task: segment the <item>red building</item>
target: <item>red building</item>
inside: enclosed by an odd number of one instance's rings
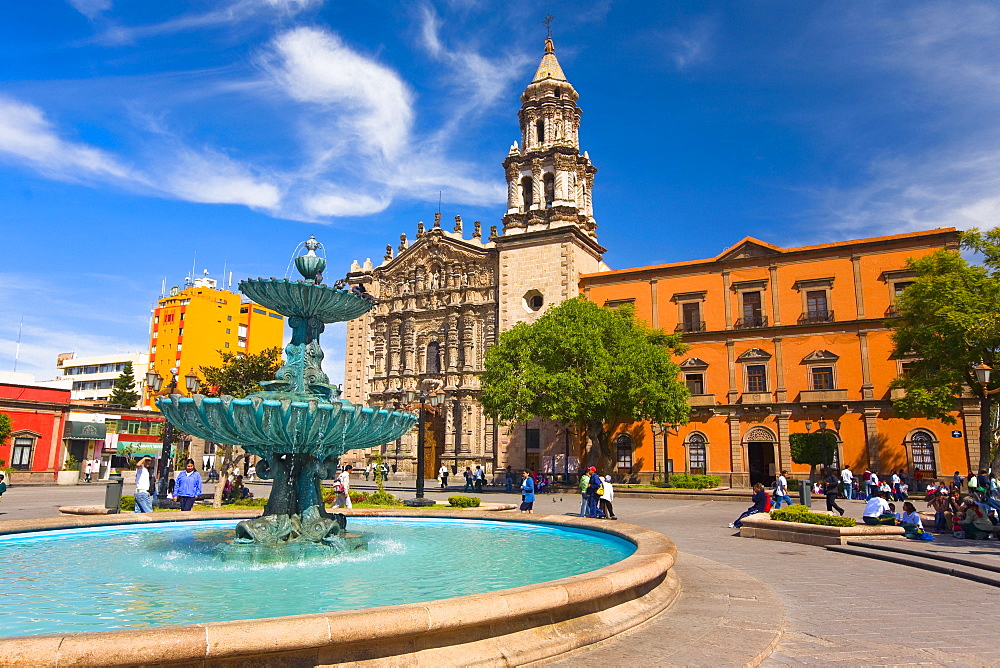
[[[0,458],[17,472],[23,472],[23,476],[15,474],[20,481],[51,482],[63,463],[63,436],[70,409],[71,390],[35,385],[0,383],[0,411],[12,419],[12,435],[0,445]]]

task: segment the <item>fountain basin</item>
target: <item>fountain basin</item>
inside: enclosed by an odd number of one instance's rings
[[[634,545],[634,552],[622,560],[590,572],[499,591],[363,610],[329,611],[287,617],[199,623],[194,625],[0,639],[0,663],[99,665],[124,665],[143,663],[203,662],[207,665],[267,654],[308,665],[354,661],[365,663],[448,665],[467,664],[471,656],[480,660],[517,663],[545,658],[604,638],[644,621],[667,606],[676,594],[676,581],[670,571],[677,551],[670,540],[658,533],[625,524],[598,525],[599,532]],[[576,518],[506,516],[505,525],[591,531],[596,523]],[[423,563],[397,572],[384,573],[388,587],[419,579]],[[497,520],[496,513],[461,513],[446,516],[467,521]],[[60,522],[35,522],[47,527],[85,525],[85,518],[60,518]],[[258,592],[232,593],[234,603],[246,596],[269,596],[275,591],[263,582]],[[91,519],[89,524],[122,524],[133,517]],[[547,557],[545,548],[524,555],[542,562]],[[394,510],[394,517],[411,518],[420,514]],[[479,545],[470,545],[466,557],[475,559]]]

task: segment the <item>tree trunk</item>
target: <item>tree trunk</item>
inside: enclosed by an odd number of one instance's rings
[[[599,421],[592,421],[587,423],[586,432],[591,444],[586,454],[584,466],[592,466],[600,468],[602,459],[608,456],[609,451],[608,442],[608,435],[604,428],[604,424]]]
[[[991,455],[992,437],[992,399],[990,395],[984,395],[980,400],[980,415],[981,419],[979,435],[980,454],[979,459],[979,466],[976,473],[980,470],[988,470],[993,459]]]

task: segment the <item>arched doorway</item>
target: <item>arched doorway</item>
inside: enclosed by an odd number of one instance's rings
[[[427,406],[425,410],[424,441],[424,475],[425,479],[437,477],[437,473],[442,461],[444,450],[444,440],[445,426],[442,408],[438,407]]]
[[[760,426],[755,426],[746,433],[744,440],[746,449],[748,472],[751,485],[758,483],[768,486],[772,484],[776,477],[775,448],[776,438],[770,429]]]

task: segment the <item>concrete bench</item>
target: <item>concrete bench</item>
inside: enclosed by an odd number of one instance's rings
[[[828,545],[842,545],[851,540],[896,539],[903,539],[904,530],[902,527],[881,525],[871,526],[860,524],[850,527],[825,526],[772,520],[768,513],[761,513],[743,518],[739,536],[745,537],[823,546]]]

